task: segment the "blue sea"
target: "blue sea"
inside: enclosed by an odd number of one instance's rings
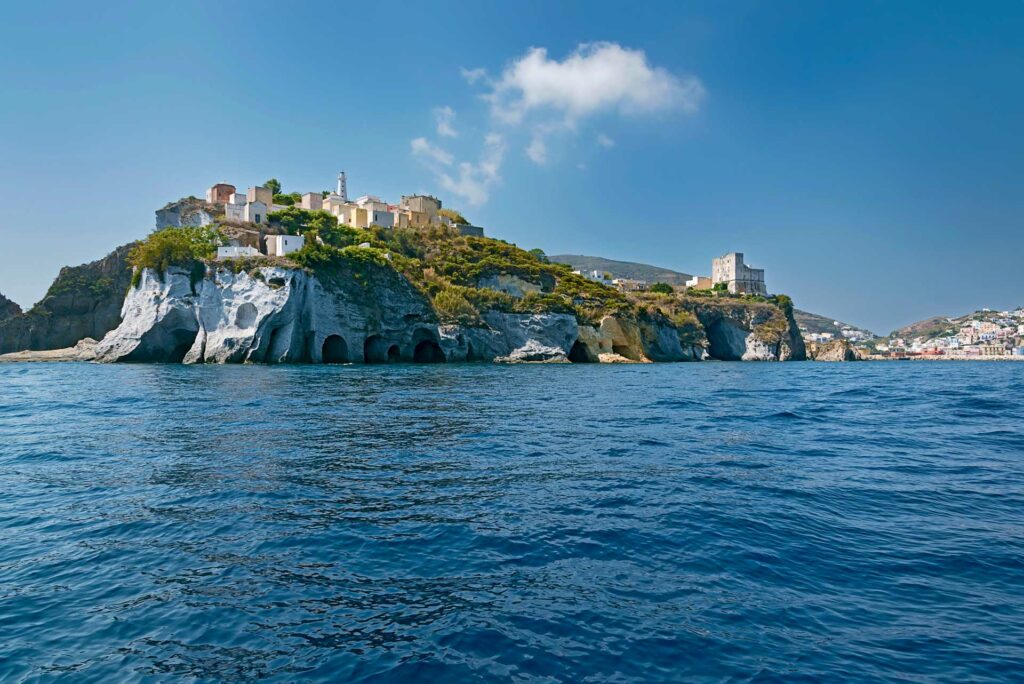
[[[505,682],[811,681],[1000,682],[1024,678],[1024,363],[976,363],[709,364],[517,366],[481,365],[302,367],[45,364],[0,364],[0,681],[142,681]]]

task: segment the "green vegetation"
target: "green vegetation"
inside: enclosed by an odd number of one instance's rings
[[[533,249],[529,250],[529,254],[533,255],[537,259],[543,263],[551,263],[542,249],[538,248]]]
[[[438,215],[448,218],[457,224],[469,224],[470,222],[459,212],[453,209],[448,208],[444,208],[438,211]]]
[[[466,298],[459,288],[451,286],[441,288],[433,298],[433,304],[441,322],[446,323],[469,325],[479,324],[480,320],[479,312]]]
[[[275,178],[271,178],[264,182],[262,186],[266,188],[276,195],[281,193],[282,187],[279,181]]]
[[[301,202],[301,195],[296,192],[287,194],[277,193],[273,194],[273,203],[281,205],[292,206]]]
[[[728,293],[728,284],[723,282],[715,283],[712,288],[715,293],[719,292]]]
[[[148,268],[153,269],[162,274],[171,266],[190,266],[197,262],[212,259],[216,253],[216,248],[221,236],[215,228],[208,226],[202,227],[170,227],[155,231],[145,240],[132,247],[127,256],[128,263],[136,269],[132,285],[137,286],[142,269]]]
[[[68,269],[55,280],[48,289],[45,296],[58,296],[65,294],[87,293],[96,297],[102,297],[113,293],[115,283],[112,278],[104,276],[95,279],[89,274],[80,269]]]
[[[649,287],[649,291],[653,293],[673,294],[674,288],[670,284],[661,282],[657,282]]]

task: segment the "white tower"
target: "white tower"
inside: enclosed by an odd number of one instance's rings
[[[343,202],[348,202],[347,191],[346,175],[344,171],[340,171],[338,176],[337,183],[337,190],[336,194],[340,196]]]

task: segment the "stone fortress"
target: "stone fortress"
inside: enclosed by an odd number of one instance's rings
[[[712,286],[722,283],[726,284],[728,291],[732,294],[768,295],[765,283],[764,270],[750,267],[745,264],[743,253],[732,252],[712,260]]]

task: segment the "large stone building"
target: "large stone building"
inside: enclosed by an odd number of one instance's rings
[[[767,295],[763,269],[752,268],[744,264],[744,254],[735,252],[713,259],[712,265],[712,284],[726,283],[729,293],[736,294],[748,294]]]

